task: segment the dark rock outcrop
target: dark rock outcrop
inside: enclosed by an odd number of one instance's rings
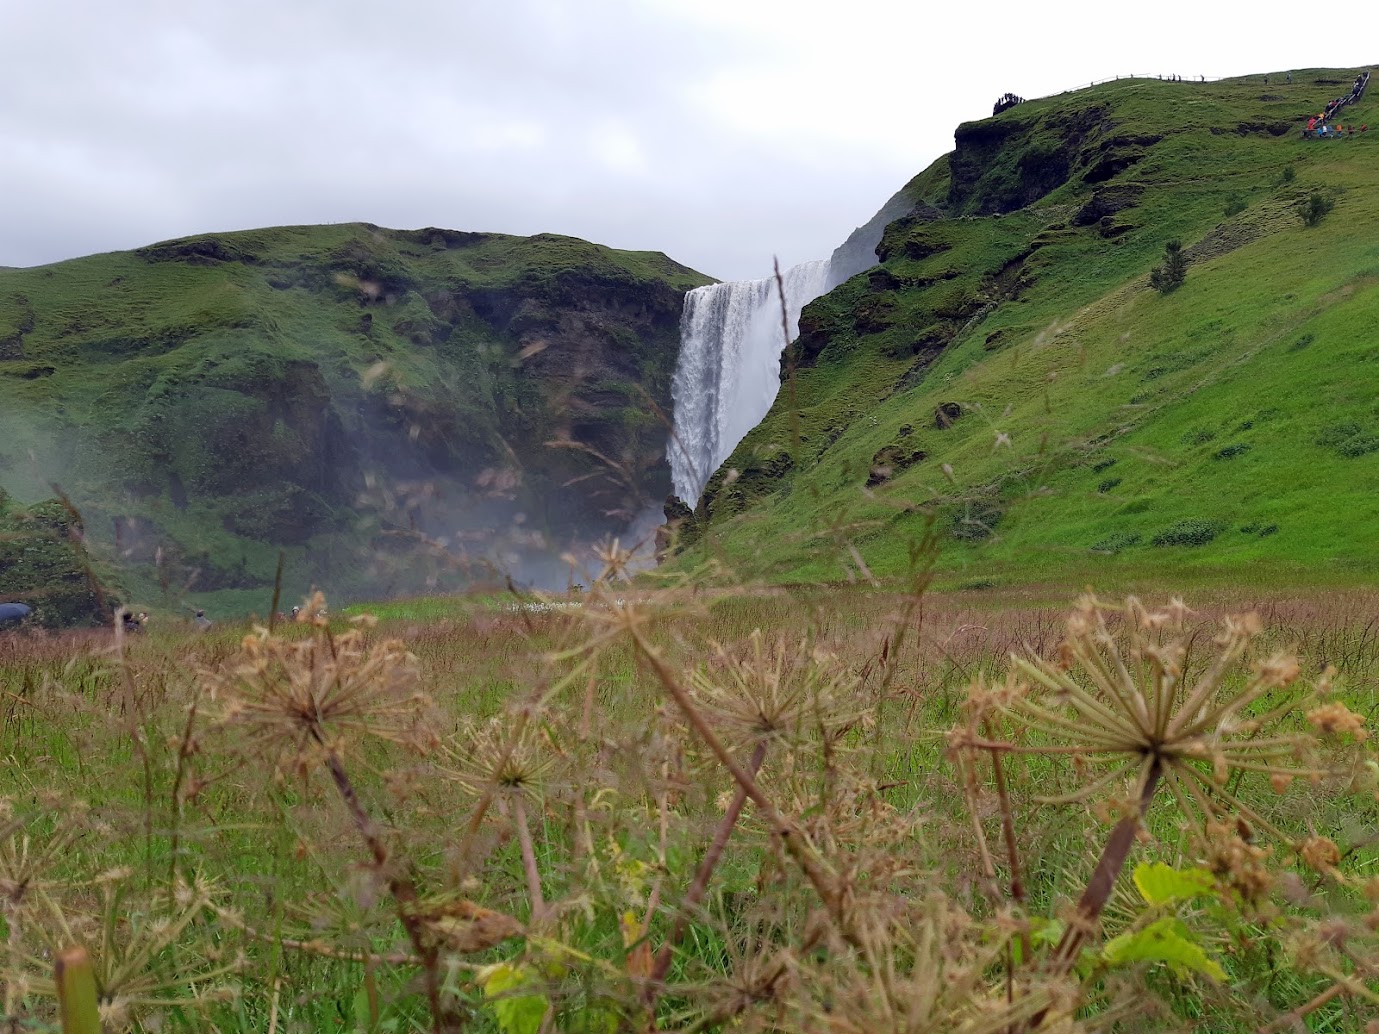
[[[950,158],[949,205],[953,210],[985,215],[1011,212],[1035,202],[1068,181],[1085,140],[1110,128],[1106,107],[1094,105],[1080,110],[1022,117],[1018,114],[960,125],[955,134],[955,149]]]
[[[942,430],[953,426],[962,416],[962,406],[956,402],[943,402],[935,409],[934,424],[936,428]]]
[[[1144,191],[1143,184],[1122,184],[1098,188],[1073,218],[1072,223],[1077,226],[1090,226],[1098,223],[1105,218],[1137,206]]]
[[[80,516],[61,500],[50,500],[24,508],[17,507],[0,490],[0,602],[22,603],[33,609],[25,622],[51,628],[108,624],[118,601],[96,578],[83,543],[84,530]]]
[[[865,487],[876,487],[887,482],[903,471],[927,458],[925,450],[908,448],[899,444],[890,444],[877,451],[873,456]]]

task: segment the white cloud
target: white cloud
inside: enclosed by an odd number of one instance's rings
[[[775,253],[787,264],[824,255],[904,181],[950,147],[957,123],[984,115],[1004,90],[1034,97],[1129,71],[1219,75],[1362,60],[1365,35],[1286,33],[1257,6],[1246,19],[1235,5],[1167,0],[1128,33],[1111,28],[1120,13],[1092,0],[989,0],[979,8],[892,0],[510,0],[493,4],[442,0],[239,0],[232,4],[189,4],[176,0],[46,0],[6,7],[6,97],[0,111],[0,218],[0,265],[35,263],[182,234],[284,222],[367,220],[383,224],[574,234],[619,247],[656,249],[718,277],[764,276]]]
[[[589,144],[591,153],[609,171],[622,176],[633,177],[645,176],[650,170],[648,158],[637,136],[627,125],[612,121],[606,121],[595,127],[590,136]]]

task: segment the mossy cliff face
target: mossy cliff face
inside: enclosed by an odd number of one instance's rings
[[[287,548],[295,582],[317,582],[347,592],[393,592],[465,581],[456,556],[495,561],[521,578],[533,559],[617,530],[669,487],[659,409],[668,410],[683,294],[708,279],[655,253],[627,253],[552,234],[526,238],[435,229],[404,232],[354,225],[286,228],[210,235],[26,270],[0,270],[0,480],[18,496],[36,498],[49,481],[59,481],[77,502],[95,539],[153,581],[148,567],[159,557],[204,592],[271,586],[277,548]]]

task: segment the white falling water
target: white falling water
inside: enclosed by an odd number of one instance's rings
[[[747,433],[765,417],[780,388],[780,357],[784,347],[780,304],[774,277],[758,280],[723,283],[695,289],[687,294],[682,312],[680,353],[672,385],[674,433],[669,447],[674,493],[691,505],[696,504],[706,482]],[[796,338],[801,309],[829,288],[830,260],[820,260],[793,266],[782,275],[790,340]]]

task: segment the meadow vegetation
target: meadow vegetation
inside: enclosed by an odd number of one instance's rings
[[[215,629],[200,637],[168,624],[139,637],[93,632],[0,637],[4,702],[0,882],[5,1016],[21,1030],[53,1029],[55,955],[77,943],[91,954],[104,1029],[261,1031],[826,1030],[844,1031],[1359,1030],[1378,1017],[1379,771],[1365,729],[1378,707],[1379,646],[1373,593],[1303,594],[1254,609],[1242,594],[1156,606],[1082,598],[1070,610],[1012,593],[928,594],[928,546],[920,542],[909,590],[708,589],[674,576],[657,586],[619,581],[619,555],[579,598],[403,601],[373,617],[325,617],[317,597],[296,624]]]

